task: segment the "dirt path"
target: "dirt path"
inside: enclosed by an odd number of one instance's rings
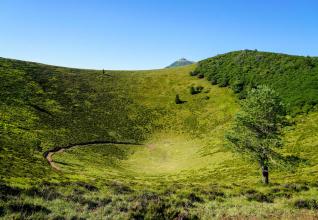
[[[87,142],[72,144],[69,145],[64,147],[57,147],[52,149],[45,152],[44,153],[43,155],[46,159],[51,167],[55,170],[59,171],[60,169],[56,164],[53,159],[53,155],[57,153],[61,153],[68,149],[79,146],[94,145],[108,144],[125,145],[143,145],[139,143],[129,142],[124,142],[106,141],[90,141],[92,142]]]

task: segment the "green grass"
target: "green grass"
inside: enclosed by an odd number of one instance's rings
[[[78,217],[94,219],[130,219],[134,218],[163,219],[183,218],[196,219],[227,218],[234,217],[239,219],[252,218],[317,218],[317,211],[313,201],[317,201],[318,192],[317,177],[318,114],[315,112],[295,117],[296,125],[285,127],[284,132],[285,147],[281,149],[284,154],[296,156],[302,159],[298,167],[291,170],[272,166],[270,175],[271,185],[263,187],[257,164],[243,159],[226,148],[224,141],[224,134],[231,125],[233,118],[239,107],[238,100],[231,89],[211,85],[209,81],[190,76],[189,72],[195,69],[196,65],[160,70],[138,71],[108,71],[104,74],[100,71],[71,69],[4,59],[0,59],[1,96],[0,189],[0,218],[11,219],[22,217],[32,219],[36,219],[64,217],[68,219]],[[48,149],[96,140],[128,141],[140,143],[143,145],[126,145],[106,144],[79,146],[54,155],[53,159],[62,171],[55,171],[49,167],[42,154]],[[204,86],[203,90],[200,94],[190,95],[190,87]],[[176,105],[174,100],[177,93],[185,103]]]

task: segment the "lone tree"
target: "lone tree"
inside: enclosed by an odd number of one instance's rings
[[[283,145],[280,136],[280,129],[285,113],[284,107],[279,97],[275,91],[266,86],[260,86],[256,89],[252,89],[248,94],[246,99],[242,103],[242,111],[237,114],[234,127],[225,137],[230,142],[230,146],[237,152],[243,154],[252,160],[257,161],[262,171],[264,185],[269,183],[269,166],[271,162],[280,160],[282,157],[276,150]]]

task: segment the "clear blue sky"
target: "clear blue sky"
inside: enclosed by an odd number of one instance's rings
[[[318,56],[318,0],[312,0],[145,0],[0,0],[0,56],[5,57],[65,66],[85,68],[126,69],[142,69],[161,68],[182,57],[196,61],[222,53],[242,49],[254,49],[287,53],[292,54]]]

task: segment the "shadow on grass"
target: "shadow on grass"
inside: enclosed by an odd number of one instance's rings
[[[5,211],[4,207],[0,206],[0,217],[4,216],[5,212]]]
[[[29,216],[35,213],[40,212],[44,213],[45,214],[50,214],[51,212],[52,211],[43,206],[39,205],[30,204],[26,203],[15,203],[13,204],[8,205],[8,209],[12,212],[15,213],[19,213],[23,216]]]
[[[68,163],[54,160],[54,163],[61,164],[62,165],[74,167],[75,166],[70,164],[72,163]]]

